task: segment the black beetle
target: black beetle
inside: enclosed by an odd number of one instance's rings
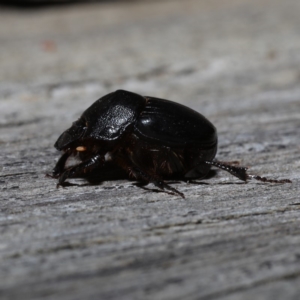
[[[214,160],[217,150],[217,134],[215,126],[199,113],[183,105],[167,100],[145,96],[122,90],[118,90],[104,96],[91,105],[73,125],[60,136],[54,146],[64,152],[54,168],[51,176],[58,179],[58,185],[63,185],[67,178],[71,178],[85,176],[96,169],[101,169],[107,161],[111,161],[137,180],[143,183],[152,183],[162,190],[166,189],[172,193],[176,193],[184,198],[183,194],[164,182],[164,179],[176,178],[184,180],[199,179],[206,176],[212,165],[227,171],[243,181],[253,178],[265,182],[283,183],[291,181],[286,179],[280,180],[273,180],[254,175],[250,175],[246,173],[247,168],[234,166],[233,164],[221,162]],[[75,166],[69,167],[64,166],[71,155],[78,155],[82,162]]]

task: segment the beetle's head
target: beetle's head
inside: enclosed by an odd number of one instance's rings
[[[83,139],[87,130],[87,128],[86,124],[82,118],[78,119],[80,120],[75,121],[71,127],[62,133],[54,145],[54,147],[58,150],[65,150],[80,147]]]

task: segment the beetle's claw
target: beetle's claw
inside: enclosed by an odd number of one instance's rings
[[[185,199],[185,195],[177,190],[178,189],[173,188],[168,185],[167,184],[167,188],[166,189],[172,192],[169,192],[174,195],[178,195],[184,199]]]
[[[177,190],[175,189],[174,188],[175,193],[182,197],[184,199],[185,199],[185,195]]]
[[[62,186],[65,181],[69,176],[69,172],[70,174],[69,170],[67,170],[58,177],[58,181],[57,185],[60,186]]]
[[[158,181],[160,182],[154,182],[154,184],[162,190],[167,190],[171,192],[166,192],[171,194],[174,195],[178,195],[182,197],[184,200],[185,198],[184,194],[180,192],[174,188],[167,184],[163,181]]]
[[[53,171],[51,174],[47,173],[45,175],[46,177],[55,179],[59,178],[59,176],[60,174]]]
[[[53,174],[46,173],[45,176],[46,177],[50,178],[54,178]]]

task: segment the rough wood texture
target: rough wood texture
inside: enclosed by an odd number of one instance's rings
[[[180,1],[87,5],[24,12],[5,10],[0,11],[0,115],[1,173],[0,178],[1,198],[0,229],[0,299],[6,299],[208,299],[300,299],[300,229],[299,225],[300,109],[300,0],[246,0]],[[218,127],[219,139],[218,160],[239,160],[254,173],[275,178],[291,178],[293,184],[275,185],[256,182],[242,183],[220,170],[199,184],[173,183],[174,187],[185,193],[186,199],[154,191],[150,184],[145,191],[128,180],[106,181],[98,185],[89,185],[82,179],[71,180],[76,186],[56,189],[56,181],[45,177],[45,173],[50,172],[59,156],[53,146],[57,136],[73,122],[87,106],[102,95],[119,88],[127,89],[143,94],[170,99],[190,106],[207,116]]]

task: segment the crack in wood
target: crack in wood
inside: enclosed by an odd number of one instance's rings
[[[3,177],[1,178],[7,177],[11,177],[23,175],[30,174],[36,174],[39,172],[35,172],[29,171],[31,172],[24,172],[16,173],[12,173],[1,175],[0,174],[0,178]]]
[[[45,118],[33,118],[35,119],[26,120],[22,120],[15,122],[0,123],[0,128],[20,127],[23,126],[27,125],[36,124],[41,122],[45,120]],[[48,119],[50,119],[49,117]]]

